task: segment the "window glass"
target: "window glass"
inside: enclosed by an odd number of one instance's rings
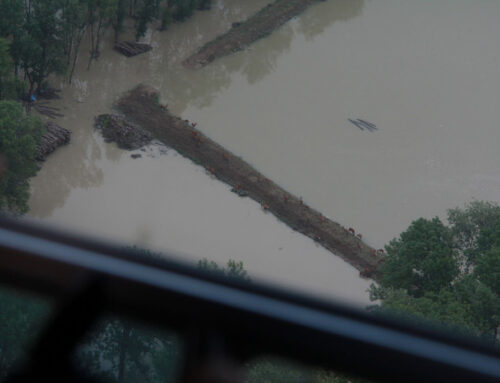
[[[203,267],[236,269],[244,278],[343,302],[384,315],[394,312],[422,323],[441,323],[497,345],[500,322],[500,162],[498,116],[500,52],[500,2],[484,0],[400,0],[171,0],[33,1],[13,0],[0,2],[0,210],[48,226],[140,248]]]
[[[177,335],[164,330],[142,325],[112,316],[108,316],[101,319],[88,334],[77,350],[74,360],[76,366],[91,376],[114,382],[174,382],[178,376],[182,361],[182,343]]]
[[[3,380],[12,369],[27,353],[48,319],[52,308],[50,302],[46,300],[14,290],[0,287],[0,380]]]

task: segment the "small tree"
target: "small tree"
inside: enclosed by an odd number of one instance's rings
[[[25,114],[21,105],[12,101],[0,101],[0,154],[2,155],[5,168],[0,179],[0,210],[5,209],[22,213],[28,211],[29,187],[28,179],[36,174],[36,159],[37,143],[39,142],[42,132],[42,123],[39,118]]]

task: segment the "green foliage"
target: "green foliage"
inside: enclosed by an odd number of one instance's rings
[[[167,30],[169,25],[173,22],[172,10],[167,6],[163,8],[161,12],[161,24],[160,28],[162,31]]]
[[[366,381],[356,377],[340,374],[336,372],[319,369],[301,365],[290,361],[272,357],[267,357],[255,360],[247,364],[246,369],[246,381],[249,383],[289,383],[300,382],[323,383],[361,383]]]
[[[172,0],[173,8],[174,9],[173,16],[174,21],[183,21],[192,16],[193,12],[197,7],[197,0]]]
[[[77,354],[77,363],[80,367],[98,377],[119,382],[137,382],[141,381],[156,382],[169,382],[173,380],[180,357],[181,345],[176,336],[118,318],[104,318],[87,337],[86,341]]]
[[[60,8],[59,1],[52,1],[46,0],[44,1],[29,2],[28,8],[24,11],[29,15],[25,19],[22,29],[14,35],[11,51],[15,62],[21,67],[29,83],[28,97],[34,91],[38,91],[44,80],[52,73],[63,73],[66,67],[64,57],[64,41],[61,35],[60,19],[56,16]]]
[[[198,9],[203,10],[207,10],[211,8],[211,0],[199,0],[198,7]]]
[[[0,380],[4,379],[14,362],[24,354],[29,343],[34,340],[43,323],[45,322],[49,313],[49,305],[44,301],[15,292],[1,289],[0,294]]]
[[[0,37],[7,37],[15,35],[23,23],[24,15],[24,9],[23,2],[19,0],[0,0]]]
[[[36,146],[40,139],[42,132],[42,123],[39,118],[25,114],[20,104],[12,101],[0,101],[0,149],[6,168],[2,174],[0,180],[0,210],[7,209],[23,213],[28,210],[29,186],[28,179],[36,174]]]
[[[14,75],[14,64],[10,55],[9,51],[10,47],[8,42],[5,38],[0,38],[0,100],[5,99],[17,99],[21,96],[24,89],[22,82],[17,79]]]
[[[451,283],[458,274],[458,268],[456,252],[453,248],[453,238],[450,230],[437,218],[430,220],[420,218],[412,223],[408,229],[400,235],[400,239],[394,239],[386,246],[387,256],[386,261],[381,269],[382,275],[382,280],[381,284],[388,287],[405,289],[411,295],[416,297],[421,296],[427,291],[437,292]]]
[[[243,262],[237,262],[233,260],[229,260],[226,268],[221,267],[216,263],[212,261],[208,261],[207,259],[203,259],[198,262],[198,267],[204,270],[206,270],[215,274],[230,278],[241,280],[249,282],[250,280],[247,272],[243,266]]]
[[[138,12],[138,16],[136,26],[136,36],[135,36],[137,40],[145,35],[147,30],[147,26],[158,14],[158,5],[156,0],[143,0],[140,8]]]
[[[371,285],[370,299],[380,301],[380,305],[372,307],[373,311],[385,313],[396,313],[412,320],[449,326],[455,330],[460,329],[489,340],[495,344],[500,324],[500,208],[492,202],[475,201],[462,208],[456,208],[448,211],[449,228],[445,226],[436,218],[430,221],[421,218],[413,222],[407,230],[386,246],[387,256],[385,264],[381,269],[383,274],[379,286]]]
[[[247,367],[247,381],[250,383],[288,383],[312,381],[313,375],[312,371],[283,360],[272,358],[263,358],[250,363]]]

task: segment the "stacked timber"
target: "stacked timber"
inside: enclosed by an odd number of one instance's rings
[[[151,45],[143,43],[132,42],[128,41],[115,42],[114,49],[121,53],[127,57],[130,57],[147,52],[152,49]]]
[[[39,144],[37,147],[37,161],[44,161],[50,153],[54,151],[60,146],[66,144],[70,141],[71,132],[68,130],[59,126],[53,122],[47,122],[45,132],[42,136]]]

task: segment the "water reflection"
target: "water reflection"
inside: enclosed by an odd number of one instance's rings
[[[61,148],[49,157],[37,176],[31,181],[32,193],[30,204],[30,215],[41,218],[49,217],[55,209],[64,206],[67,199],[73,188],[83,188],[85,189],[99,186],[103,181],[103,173],[97,162],[102,156],[101,149],[91,131],[80,130],[72,133],[72,139],[79,144],[71,144],[66,147]]]
[[[365,0],[330,0],[319,5],[322,7],[321,12],[305,12],[298,20],[298,26],[297,31],[304,35],[307,40],[312,40],[318,35],[322,33],[336,21],[347,21],[362,14]]]
[[[178,71],[175,85],[166,86],[160,85],[161,92],[167,100],[171,100],[174,110],[181,114],[191,105],[200,108],[209,107],[216,96],[229,87],[235,73],[244,75],[248,84],[255,84],[277,69],[277,61],[280,56],[289,51],[292,43],[297,34],[303,34],[309,40],[322,33],[336,21],[346,21],[361,14],[364,4],[364,0],[334,0],[314,5],[314,7],[321,7],[321,11],[310,12],[306,11],[294,22],[286,23],[263,41],[259,41],[243,51],[226,58],[223,63],[219,60],[197,71]]]

